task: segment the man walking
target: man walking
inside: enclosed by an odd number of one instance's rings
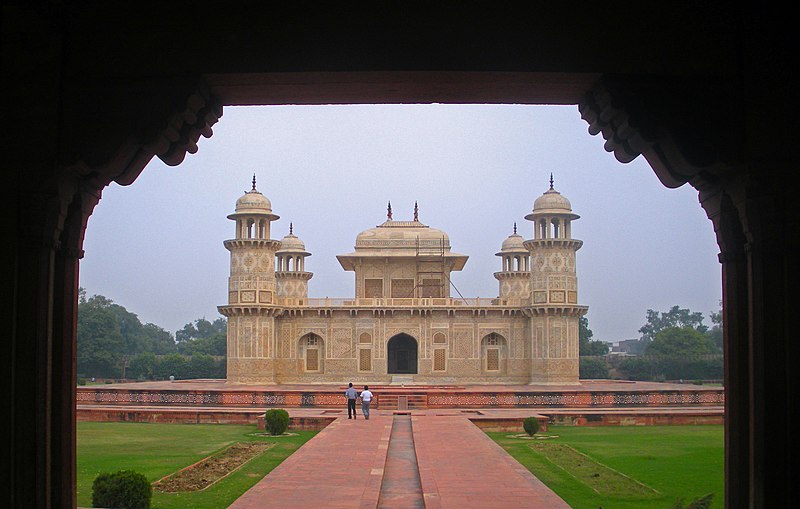
[[[348,388],[345,393],[347,399],[348,415],[348,419],[355,419],[357,414],[356,409],[356,400],[358,396],[357,390],[353,388],[353,384],[350,382]]]
[[[362,412],[364,415],[365,419],[369,420],[369,410],[370,404],[373,394],[369,391],[368,386],[364,385],[364,389],[361,393],[362,403]]]

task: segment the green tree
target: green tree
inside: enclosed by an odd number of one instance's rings
[[[84,291],[80,296],[78,310],[77,337],[77,356],[78,372],[84,375],[94,377],[114,377],[119,376],[122,359],[126,349],[125,341],[120,330],[116,315],[108,306],[108,300],[100,296],[94,296],[86,300]]]
[[[646,349],[646,354],[667,357],[683,358],[716,353],[716,348],[712,341],[696,329],[688,327],[670,327],[662,330],[657,333],[651,343],[649,343]]]
[[[177,379],[185,379],[190,378],[189,373],[189,365],[185,357],[179,354],[175,353],[173,354],[169,354],[158,358],[155,374],[157,378],[167,379],[171,376],[173,376]]]
[[[717,312],[710,312],[709,314],[712,326],[706,333],[709,339],[715,344],[719,351],[723,351],[723,339],[722,308],[722,303],[720,300],[720,310]]]
[[[652,341],[658,332],[668,328],[691,328],[702,334],[706,333],[708,327],[703,324],[703,315],[699,312],[693,312],[688,309],[677,306],[672,307],[669,311],[663,313],[649,309],[647,311],[647,323],[639,329],[643,340],[648,341]]]
[[[226,339],[227,323],[225,318],[218,318],[214,322],[210,322],[204,318],[200,318],[191,323],[187,324],[180,330],[176,332],[176,340],[178,344],[178,352],[185,355],[191,356],[199,354],[205,354],[215,356],[224,356],[226,353]]]
[[[605,379],[610,378],[609,367],[604,359],[588,357],[580,358],[579,373],[580,379]]]
[[[579,317],[579,355],[584,356],[599,356],[608,354],[609,348],[608,344],[604,341],[597,341],[591,340],[593,333],[588,325],[588,320],[585,316]]]
[[[189,359],[187,368],[188,370],[187,374],[189,378],[215,378],[216,366],[214,358],[212,356],[205,354],[196,354]]]
[[[128,369],[128,376],[130,377],[144,379],[152,379],[156,376],[157,362],[157,356],[152,352],[146,352],[136,355],[130,362]]]
[[[138,354],[149,352],[157,354],[175,353],[177,349],[174,340],[169,332],[156,325],[150,323],[143,325],[136,314],[129,311],[124,307],[101,295],[94,295],[87,299],[85,289],[79,288],[78,320],[78,364],[81,373],[91,376],[128,376],[127,369]]]

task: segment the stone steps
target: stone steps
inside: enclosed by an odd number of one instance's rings
[[[382,394],[378,396],[379,408],[383,410],[400,410],[423,409],[428,409],[428,401],[427,394]]]

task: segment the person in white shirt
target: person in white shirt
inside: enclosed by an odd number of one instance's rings
[[[365,385],[363,390],[360,395],[362,400],[362,412],[366,420],[368,420],[370,415],[369,411],[370,403],[373,397],[373,393],[369,391],[368,386]]]

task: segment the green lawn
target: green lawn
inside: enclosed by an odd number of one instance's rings
[[[97,473],[131,469],[140,472],[150,480],[154,481],[196,462],[234,442],[253,441],[272,441],[277,444],[227,477],[201,492],[189,493],[153,493],[152,509],[185,508],[204,508],[215,509],[226,507],[313,436],[316,432],[297,432],[297,436],[276,438],[256,436],[256,426],[235,425],[112,423],[78,422],[77,427],[77,478],[78,506],[91,507],[91,485]]]
[[[545,435],[557,435],[558,438],[537,441],[509,438],[510,433],[487,433],[492,438],[575,509],[595,509],[599,507],[619,509],[669,509],[680,497],[687,503],[693,499],[710,493],[714,494],[713,508],[724,508],[724,450],[722,426],[693,426],[615,426],[593,427],[551,426]]]

